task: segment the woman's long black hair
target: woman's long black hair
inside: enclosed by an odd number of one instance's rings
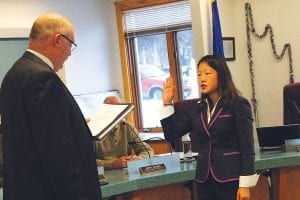
[[[218,91],[223,101],[225,106],[230,106],[233,101],[237,96],[241,95],[240,91],[234,85],[230,71],[226,63],[224,58],[214,55],[206,55],[200,59],[197,65],[199,67],[200,64],[205,62],[206,63],[211,67],[217,71],[218,77]],[[205,98],[209,97],[208,96],[207,94],[201,94],[201,102],[203,102]]]

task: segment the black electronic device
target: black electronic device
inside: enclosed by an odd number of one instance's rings
[[[266,127],[262,127],[256,128],[257,132],[259,146],[261,150],[263,150],[282,149],[283,145],[285,144],[285,140],[294,139],[300,138],[300,125],[298,124],[291,124],[287,125],[278,126]]]

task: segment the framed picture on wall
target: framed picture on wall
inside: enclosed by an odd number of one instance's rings
[[[227,61],[231,61],[235,60],[235,38],[233,37],[223,37],[223,44],[225,60]]]

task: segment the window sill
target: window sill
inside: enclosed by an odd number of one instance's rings
[[[162,133],[154,133],[144,132],[140,132],[139,135],[141,139],[141,140],[149,142],[150,141],[155,141],[153,142],[161,141],[165,141],[164,134]]]

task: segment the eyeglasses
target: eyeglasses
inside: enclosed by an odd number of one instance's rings
[[[70,42],[71,44],[70,50],[73,51],[77,46],[77,44],[66,36],[67,35],[62,34],[58,34]]]

